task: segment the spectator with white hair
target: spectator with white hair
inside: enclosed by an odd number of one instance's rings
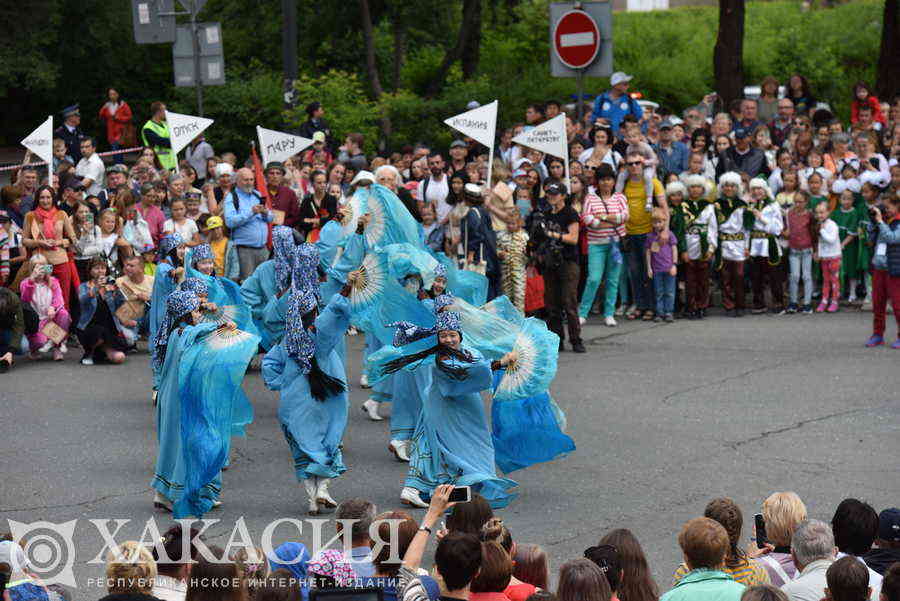
[[[422,222],[422,218],[419,212],[418,205],[409,190],[401,186],[402,178],[398,170],[392,165],[382,165],[375,170],[374,175],[377,183],[389,189],[396,194],[405,207],[416,221]]]
[[[806,520],[798,526],[791,540],[791,552],[795,566],[799,571],[799,576],[784,585],[782,589],[792,601],[821,601],[826,587],[826,571],[834,563],[836,550],[834,537],[830,525],[818,520]]]
[[[254,188],[255,177],[253,171],[247,167],[237,171],[237,185],[224,200],[224,219],[232,234],[231,238],[237,248],[241,281],[249,277],[258,265],[268,260],[269,253],[266,244],[268,237],[268,225],[273,219],[272,213],[264,206],[261,195]]]
[[[763,501],[762,514],[765,525],[765,533],[767,541],[763,549],[755,552],[751,549],[751,555],[755,555],[758,561],[766,568],[772,584],[779,587],[794,579],[798,572],[791,553],[791,539],[797,526],[807,519],[807,508],[796,492],[775,492]]]
[[[223,208],[221,204],[226,196],[230,195],[234,188],[235,183],[234,178],[234,168],[230,163],[224,162],[219,162],[214,169],[215,181],[207,180],[203,186],[203,190],[206,196],[207,205],[211,214],[221,214]]]

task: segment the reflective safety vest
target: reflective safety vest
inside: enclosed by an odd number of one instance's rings
[[[156,154],[163,168],[170,170],[174,170],[177,165],[176,158],[170,147],[166,147],[154,146],[149,143],[146,136],[146,132],[148,129],[160,137],[167,138],[171,137],[166,123],[157,123],[152,120],[148,120],[142,128],[141,135],[144,146],[152,147]]]

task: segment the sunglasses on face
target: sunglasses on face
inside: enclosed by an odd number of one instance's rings
[[[642,162],[638,161],[634,161],[630,162],[625,163],[629,166],[641,166],[642,164]]]

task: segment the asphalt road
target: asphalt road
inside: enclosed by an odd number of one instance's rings
[[[745,526],[771,491],[794,490],[804,499],[812,516],[828,520],[839,501],[848,496],[862,497],[878,509],[900,505],[897,458],[900,453],[900,351],[861,347],[870,332],[871,313],[841,313],[834,315],[726,318],[714,316],[700,323],[632,324],[609,330],[592,319],[585,331],[589,354],[564,353],[552,392],[566,413],[578,450],[568,458],[513,474],[520,497],[500,513],[517,540],[541,544],[550,554],[552,573],[567,559],[578,557],[610,528],[630,527],[641,540],[662,591],[669,589],[669,576],[681,557],[675,537],[683,521],[701,514],[708,499],[730,495],[743,509]],[[154,411],[149,402],[150,377],[146,354],[133,355],[125,366],[80,367],[74,350],[66,363],[24,362],[0,380],[4,441],[0,449],[0,517],[28,523],[43,520],[59,523],[76,519],[74,569],[78,584],[75,599],[96,600],[104,593],[88,580],[102,575],[102,565],[88,564],[102,548],[101,539],[88,519],[130,519],[114,537],[119,541],[140,537],[147,519],[155,517],[162,531],[171,517],[153,511],[149,483],[155,459]],[[304,494],[292,474],[290,455],[277,422],[277,395],[264,389],[258,372],[249,373],[244,385],[257,410],[246,439],[237,439],[224,481],[223,506],[207,516],[223,520],[207,529],[207,539],[224,547],[239,517],[255,539],[276,518],[304,518]],[[337,500],[362,495],[376,502],[380,511],[398,508],[404,467],[387,452],[388,422],[371,423],[358,408],[366,393],[355,386],[344,448],[348,472],[331,487]],[[356,383],[362,337],[349,338],[350,374]],[[285,525],[275,530],[275,542],[297,537]]]

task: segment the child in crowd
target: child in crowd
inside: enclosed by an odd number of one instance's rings
[[[514,191],[515,206],[522,218],[526,220],[532,211],[532,191],[527,186],[520,187],[516,187]]]
[[[60,138],[53,138],[53,155],[52,168],[54,173],[58,173],[60,163],[65,161],[74,164],[75,162],[73,158],[66,154],[67,152],[67,148],[65,142]]]
[[[172,217],[164,222],[163,227],[163,234],[169,234],[178,233],[189,248],[200,244],[199,230],[194,220],[187,218],[187,208],[184,200],[178,199],[171,202],[171,211]]]
[[[859,236],[859,229],[860,213],[854,205],[854,194],[849,190],[845,190],[840,194],[839,206],[831,214],[829,218],[837,224],[842,249],[841,270],[841,286],[845,293],[841,296],[847,298],[848,303],[853,304],[857,301],[856,290],[858,278]]]
[[[0,209],[0,286],[5,286],[15,280],[18,270],[27,257],[27,253],[22,245],[22,231],[12,220],[7,211]]]
[[[804,191],[797,191],[795,196],[792,208],[788,211],[786,220],[787,224],[786,231],[789,249],[789,304],[786,312],[792,314],[801,311],[805,314],[812,314],[811,298],[813,289],[812,272],[812,266],[813,244],[815,239],[814,218],[808,207],[809,194]],[[802,277],[804,290],[803,304],[798,306],[799,283]]]
[[[718,222],[716,216],[715,205],[708,200],[708,183],[701,174],[689,175],[685,180],[689,197],[683,204],[684,225],[685,229],[683,249],[681,256],[685,276],[686,308],[689,319],[703,319],[709,304],[709,271],[710,263],[718,243]]]
[[[445,230],[436,220],[436,215],[433,207],[429,204],[424,206],[420,212],[425,238],[425,244],[434,252],[442,252],[444,247],[444,234]]]
[[[142,264],[144,275],[155,276],[157,266],[156,261],[156,252],[155,248],[148,248],[141,252]]]
[[[53,267],[42,254],[33,254],[30,260],[31,266],[31,274],[22,280],[20,286],[20,297],[23,304],[28,304],[37,315],[39,322],[37,331],[28,335],[30,358],[35,359],[41,354],[53,351],[53,361],[62,361],[67,350],[66,344],[71,318],[65,307],[62,293],[59,282],[53,275]]]
[[[525,307],[525,293],[527,257],[526,252],[529,236],[522,228],[524,223],[518,212],[513,210],[506,220],[507,230],[498,232],[497,237],[498,256],[501,263],[501,287],[503,292],[517,309],[523,312]]]
[[[188,219],[196,221],[202,214],[200,198],[196,195],[192,194],[188,194],[184,201],[186,206],[186,216]]]
[[[799,171],[800,185],[805,188],[809,178],[814,172],[820,174],[823,178],[826,184],[830,179],[831,173],[824,165],[823,155],[819,149],[813,148],[808,152],[806,162],[807,166]]]
[[[807,182],[809,194],[809,209],[814,212],[818,204],[825,203],[827,206],[829,202],[823,176],[818,173],[814,173],[808,178]]]
[[[207,218],[205,224],[205,234],[214,256],[214,267],[215,275],[227,278],[236,282],[239,276],[239,263],[236,249],[232,241],[226,237],[222,218],[214,215]]]
[[[643,172],[646,197],[646,210],[651,212],[654,194],[653,189],[653,181],[655,177],[658,159],[651,146],[644,141],[639,125],[635,123],[630,123],[623,138],[627,144],[626,155],[634,153],[640,154],[644,159],[644,167]],[[628,177],[628,171],[623,169],[619,172],[616,184],[616,192],[623,193]]]
[[[727,172],[720,177],[719,184],[721,195],[717,203],[718,233],[722,259],[721,276],[723,303],[726,313],[733,317],[743,317],[744,303],[744,262],[749,253],[749,227],[745,223],[744,214],[747,206],[742,197],[742,186],[740,174],[733,172]]]
[[[653,286],[656,298],[656,314],[653,321],[670,323],[674,322],[674,306],[678,258],[677,253],[677,238],[672,232],[668,232],[668,237],[664,241],[662,236],[668,227],[667,211],[657,206],[652,212],[652,225],[653,229],[647,237],[645,243],[645,253],[648,275],[653,281]]]
[[[839,308],[840,288],[839,275],[841,264],[841,254],[842,248],[837,224],[830,218],[827,203],[819,203],[814,211],[818,227],[818,248],[813,259],[820,263],[823,280],[821,301],[815,312],[837,312]]]
[[[676,237],[678,241],[677,251],[680,256],[685,250],[685,208],[684,201],[686,194],[686,187],[680,180],[676,179],[667,183],[665,189],[666,198],[670,213],[668,228]],[[676,281],[675,300],[675,310],[680,313],[685,312],[682,290],[684,289],[684,275],[683,265],[679,264]]]
[[[884,215],[877,207],[872,210],[872,222],[870,226],[868,238],[874,246],[872,261],[872,281],[873,333],[866,344],[867,348],[883,345],[886,323],[886,310],[889,299],[898,325],[898,338],[890,347],[894,349],[900,349],[900,252],[897,252],[900,247],[900,197],[894,195],[886,202]]]
[[[766,313],[765,289],[768,288],[772,303],[771,311],[777,314],[783,311],[783,292],[782,249],[778,242],[783,230],[783,219],[781,209],[772,196],[766,181],[761,178],[753,178],[749,184],[751,197],[749,210],[754,218],[751,226],[750,255],[753,266],[752,276],[753,300],[752,314]]]
[[[783,187],[781,191],[776,195],[775,199],[779,207],[785,212],[789,211],[794,201],[795,195],[800,188],[799,181],[799,177],[796,171],[787,171],[782,174]]]

